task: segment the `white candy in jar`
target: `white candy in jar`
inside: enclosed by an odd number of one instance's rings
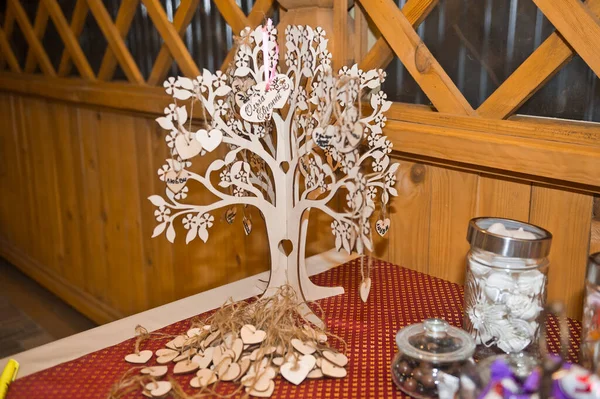
[[[542,310],[546,275],[537,269],[540,257],[529,259],[517,257],[508,249],[511,241],[504,241],[500,238],[489,237],[482,241],[471,241],[470,235],[467,236],[473,247],[469,257],[470,275],[467,288],[468,297],[466,313],[471,322],[473,334],[478,344],[489,346],[495,345],[506,353],[519,352],[528,347],[535,339],[539,329],[538,318]],[[537,240],[539,237],[523,228],[507,228],[504,223],[497,222],[491,224],[488,228],[478,231],[486,231],[495,235],[522,240]],[[478,243],[487,242],[495,240],[494,246],[477,247]],[[474,252],[473,248],[482,248]],[[515,226],[514,221],[508,226]],[[540,238],[545,235],[540,231]]]

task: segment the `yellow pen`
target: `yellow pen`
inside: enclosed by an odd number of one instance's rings
[[[15,380],[19,369],[19,363],[13,359],[9,359],[9,360],[2,373],[0,376],[0,399],[4,399],[6,397],[10,383]]]

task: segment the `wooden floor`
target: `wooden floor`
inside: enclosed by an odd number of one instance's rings
[[[79,313],[56,296],[22,273],[17,268],[0,258],[0,358],[4,357],[45,344],[52,341],[69,336],[96,326],[96,324]]]

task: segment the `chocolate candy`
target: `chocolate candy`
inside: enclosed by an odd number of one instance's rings
[[[457,375],[463,362],[454,362],[439,364],[434,364],[424,361],[420,362],[405,355],[398,355],[395,361],[392,370],[394,380],[401,390],[410,395],[417,398],[438,398],[437,381],[438,373],[443,372],[448,374]]]

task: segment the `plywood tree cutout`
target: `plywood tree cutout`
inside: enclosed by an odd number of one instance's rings
[[[197,78],[169,78],[164,85],[174,101],[156,121],[168,132],[166,138],[172,156],[159,171],[160,179],[167,183],[166,198],[156,195],[149,198],[156,207],[155,215],[158,222],[153,236],[164,234],[171,243],[176,238],[174,223],[182,223],[187,232],[186,243],[196,239],[207,241],[218,212],[225,212],[225,219],[232,219],[236,213],[235,206],[253,206],[259,209],[266,223],[271,259],[271,273],[265,296],[284,284],[290,284],[302,299],[312,300],[343,292],[341,288],[317,287],[309,279],[304,266],[304,249],[307,236],[308,212],[312,210],[323,212],[333,219],[331,226],[337,248],[361,253],[372,248],[371,219],[378,202],[385,209],[390,197],[398,194],[394,188],[398,164],[390,162],[391,142],[381,133],[386,121],[384,114],[391,105],[380,87],[386,75],[381,70],[361,71],[357,66],[345,67],[334,77],[324,30],[305,26],[289,26],[285,32],[285,69],[278,65],[277,30],[270,25],[252,30],[248,28],[241,32],[234,63],[228,73],[203,71]],[[192,159],[213,151],[219,146],[226,146],[227,152],[223,159],[214,160],[201,175],[188,171]],[[198,182],[217,198],[214,202],[200,205],[185,202],[189,181]],[[203,108],[207,127],[193,132],[188,110],[195,105]],[[383,235],[390,226],[385,214],[376,223],[377,231]],[[336,207],[335,197],[341,197],[344,207]],[[250,233],[251,225],[244,219],[245,232]]]

